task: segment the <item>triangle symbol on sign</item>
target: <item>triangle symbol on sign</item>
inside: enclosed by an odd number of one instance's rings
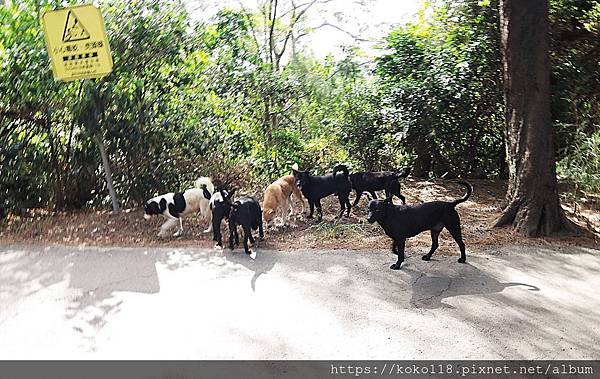
[[[83,25],[75,15],[75,13],[69,10],[66,21],[62,38],[63,42],[70,42],[88,39],[91,37]]]

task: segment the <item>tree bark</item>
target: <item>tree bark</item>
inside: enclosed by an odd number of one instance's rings
[[[97,145],[99,149],[102,161],[106,180],[108,189],[112,204],[113,212],[115,214],[119,213],[120,209],[117,198],[116,193],[114,189],[112,177],[112,173],[110,168],[110,164],[102,138],[96,134],[94,134],[93,138]]]
[[[421,139],[416,145],[415,150],[416,157],[413,164],[412,175],[418,178],[428,178],[431,170],[432,164],[432,155],[429,143]]]
[[[506,107],[506,149],[509,173],[509,180],[507,194],[508,205],[495,226],[512,226],[518,233],[530,236],[547,235],[564,232],[576,232],[577,228],[566,217],[560,205],[557,187],[554,136],[550,113],[550,74],[548,22],[548,0],[502,0],[500,4],[500,22],[504,72],[504,88]]]

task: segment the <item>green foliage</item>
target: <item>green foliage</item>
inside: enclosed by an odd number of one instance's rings
[[[600,56],[600,1],[552,0],[550,9],[552,78],[552,116],[557,132],[556,142],[559,161],[558,169],[562,176],[584,190],[598,191],[598,174],[599,170],[598,139],[600,132],[600,66],[596,57]]]
[[[2,66],[0,76],[0,208],[15,210],[43,205],[60,193],[61,198],[78,191],[81,186],[66,183],[65,176],[72,170],[67,163],[65,144],[73,135],[67,107],[71,104],[68,99],[75,89],[75,85],[61,85],[53,80],[50,70],[39,19],[44,10],[57,6],[58,2],[43,2],[23,1],[0,7],[0,57]],[[67,150],[69,154],[82,156],[78,145]],[[78,167],[73,167],[74,170],[84,170],[85,162]]]
[[[433,17],[406,26],[394,31],[387,37],[385,47],[389,52],[377,60],[377,73],[381,79],[382,103],[388,106],[392,119],[392,126],[405,148],[414,158],[414,174],[418,176],[437,176],[446,174],[475,177],[491,177],[504,176],[504,150],[502,145],[503,109],[501,82],[501,65],[498,47],[499,36],[497,28],[498,20],[497,1],[487,3],[468,1],[454,1],[433,9]]]
[[[580,131],[573,137],[574,143],[570,145],[564,155],[564,158],[558,163],[557,170],[558,174],[562,177],[570,180],[578,187],[585,190],[596,193],[600,192],[600,131],[597,131],[590,135]]]
[[[345,56],[320,60],[302,54],[294,39],[311,31],[298,14],[275,20],[273,46],[264,42],[269,35],[268,16],[224,8],[207,23],[193,25],[182,0],[145,0],[100,2],[114,59],[114,73],[94,81],[63,83],[52,79],[39,19],[45,10],[64,5],[60,2],[25,0],[0,7],[0,213],[35,207],[76,208],[109,202],[96,140],[105,144],[119,200],[133,206],[158,193],[187,188],[199,175],[210,175],[223,185],[263,184],[290,171],[293,162],[323,174],[339,163],[347,163],[355,170],[397,169],[410,163],[414,174],[428,176],[504,177],[504,118],[498,24],[498,0],[484,1],[470,0],[426,2],[417,21],[391,31],[382,44],[382,54],[373,62],[366,62],[356,46],[347,47]],[[600,56],[600,5],[598,1],[551,0],[552,114],[556,126],[560,173],[583,188],[598,191],[598,126],[600,122],[600,67],[592,57]]]

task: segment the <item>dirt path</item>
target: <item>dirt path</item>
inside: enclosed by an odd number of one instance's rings
[[[87,211],[51,214],[39,212],[31,217],[12,218],[0,226],[0,243],[31,243],[82,246],[144,246],[213,247],[212,236],[201,232],[206,227],[197,219],[184,220],[185,234],[182,238],[159,239],[156,235],[163,220],[157,217],[149,221],[143,219],[141,209],[130,209],[118,215],[113,215],[106,211]],[[587,233],[584,237],[568,238],[531,239],[515,235],[505,229],[492,228],[493,223],[500,215],[506,182],[497,181],[473,180],[474,193],[471,199],[457,208],[462,220],[463,234],[467,248],[480,249],[511,244],[534,246],[599,246],[600,234],[588,231],[600,230],[600,212],[585,208],[579,210],[586,215],[575,219]],[[269,232],[265,241],[259,245],[263,248],[282,250],[307,249],[388,249],[390,242],[378,225],[371,225],[366,222],[366,201],[365,197],[353,210],[350,218],[345,218],[339,223],[332,222],[340,206],[335,198],[329,197],[324,202],[325,221],[317,225],[302,217],[296,221],[293,227]],[[409,204],[434,200],[454,199],[462,195],[464,189],[452,181],[420,181],[404,180],[403,190]],[[452,255],[456,253],[456,246],[445,230],[440,239],[439,254]],[[431,243],[429,233],[423,233],[408,241],[407,247],[426,247]],[[261,198],[260,194],[254,194],[257,198]]]

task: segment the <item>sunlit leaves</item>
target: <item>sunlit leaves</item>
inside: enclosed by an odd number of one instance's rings
[[[445,2],[440,6],[434,7],[429,4],[423,12],[430,12],[430,18],[420,18],[418,22],[393,31],[386,39],[386,53],[377,60],[377,72],[382,80],[382,102],[395,110],[393,124],[405,147],[415,155],[416,174],[421,175],[441,175],[448,172],[454,175],[485,176],[501,175],[499,169],[502,165],[502,113],[501,70],[497,46],[499,42],[497,28],[497,2],[493,2],[494,6],[483,7],[471,1]]]

